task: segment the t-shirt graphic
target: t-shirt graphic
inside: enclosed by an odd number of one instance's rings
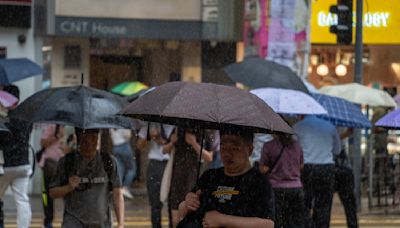
[[[239,193],[239,191],[234,189],[236,188],[234,187],[222,186],[218,186],[217,190],[212,192],[212,195],[217,198],[218,198],[220,203],[224,203],[227,201],[225,200],[230,200],[232,199],[232,195],[238,195]]]

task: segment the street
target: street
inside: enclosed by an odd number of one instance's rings
[[[132,200],[126,200],[125,203],[126,207],[125,222],[125,227],[137,227],[146,228],[151,227],[149,212],[150,211],[146,195],[142,192],[135,194],[135,198]],[[378,210],[373,212],[369,212],[368,209],[363,209],[364,211],[359,214],[359,227],[362,228],[389,228],[400,227],[400,220],[399,213],[392,213],[386,216],[383,210]],[[337,196],[335,195],[332,213],[331,226],[333,228],[345,228],[347,227],[343,209]],[[7,195],[4,199],[5,203],[5,228],[16,228],[17,226],[15,222],[16,212],[15,204],[11,195]],[[31,196],[32,212],[33,214],[30,228],[41,228],[43,220],[42,208],[39,196]],[[54,223],[54,227],[60,227],[62,215],[62,203],[59,199],[56,203],[57,210]],[[163,215],[163,226],[167,228],[168,224],[167,210],[164,208]]]

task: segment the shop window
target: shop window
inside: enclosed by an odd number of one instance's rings
[[[64,48],[64,68],[67,69],[81,68],[81,47],[78,45],[66,45]]]

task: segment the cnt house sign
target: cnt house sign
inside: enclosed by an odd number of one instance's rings
[[[126,19],[104,18],[67,17],[62,16],[56,16],[55,21],[55,35],[61,36],[94,37],[102,37],[137,38],[160,39],[201,39],[202,26],[201,21],[189,21],[167,20]]]

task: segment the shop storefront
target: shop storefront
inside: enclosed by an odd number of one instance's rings
[[[364,49],[363,60],[364,66],[363,83],[367,85],[373,85],[376,87],[385,88],[396,87],[400,79],[400,35],[399,31],[400,25],[400,16],[398,13],[400,6],[399,2],[372,0],[364,5],[363,35]],[[311,42],[312,44],[309,70],[309,80],[318,87],[334,84],[352,82],[354,74],[354,45],[344,46],[336,45],[336,36],[329,32],[329,26],[337,22],[336,15],[329,12],[329,7],[336,4],[336,0],[318,1],[312,0],[312,7],[311,30]],[[355,11],[353,14],[355,28]]]

